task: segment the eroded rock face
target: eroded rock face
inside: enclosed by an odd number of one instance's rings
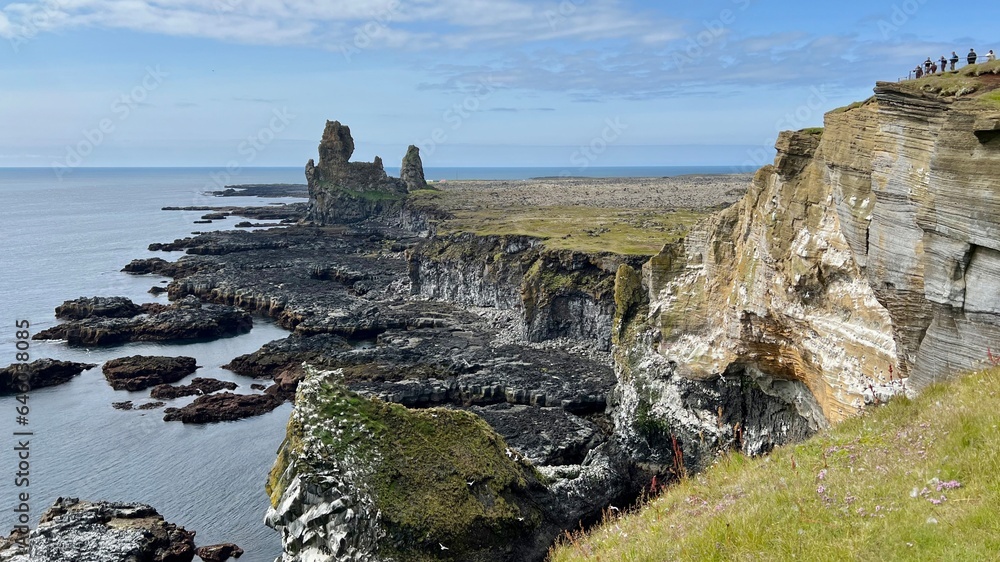
[[[191,357],[140,356],[136,355],[107,361],[102,368],[106,379],[115,390],[124,390],[135,391],[163,384],[176,382],[193,373],[197,368],[196,359]]]
[[[19,537],[14,535],[6,541],[0,541],[0,560],[7,562],[63,562],[74,560],[93,562],[191,562],[195,554],[194,533],[176,525],[167,523],[151,505],[111,502],[88,502],[73,498],[59,498],[42,516],[38,526],[22,542],[11,540]]]
[[[167,341],[191,339],[212,339],[244,333],[252,329],[252,318],[248,313],[236,307],[212,304],[203,304],[199,298],[189,297],[178,301],[169,306],[153,303],[136,307],[141,312],[125,317],[115,315],[120,307],[113,308],[110,316],[103,316],[106,312],[102,309],[92,309],[88,307],[63,308],[80,301],[68,301],[59,309],[64,309],[64,314],[86,315],[79,319],[68,321],[33,335],[35,340],[65,340],[72,345],[111,345],[137,341]],[[129,304],[136,305],[125,299]]]
[[[338,121],[328,121],[319,146],[319,164],[311,160],[307,163],[305,171],[310,197],[307,219],[319,224],[346,223],[361,221],[371,217],[399,211],[407,190],[407,183],[400,179],[387,176],[380,157],[376,157],[373,162],[349,162],[354,150],[354,142],[349,128]],[[411,164],[409,174],[413,176],[414,170]]]
[[[611,342],[611,324],[615,309],[612,294],[615,272],[622,263],[639,266],[645,258],[608,253],[602,254],[546,249],[538,239],[521,236],[476,236],[469,233],[434,238],[410,251],[408,255],[412,293],[423,297],[470,305],[516,311],[521,318],[525,340],[536,342],[565,338],[596,343],[599,349],[609,350]]]
[[[141,307],[125,297],[81,297],[81,298],[65,302],[56,308],[55,313],[57,318],[65,320],[78,320],[95,317],[110,318],[130,318],[142,313]]]
[[[411,144],[408,148],[401,165],[400,178],[405,184],[408,191],[413,191],[423,189],[427,189],[428,185],[425,179],[423,167],[419,152],[419,148]]]
[[[479,561],[541,560],[553,535],[558,532],[546,510],[554,507],[534,470],[476,415],[461,411],[438,409],[416,411],[351,394],[337,383],[335,374],[309,372],[301,386],[286,439],[272,472],[267,489],[273,502],[265,521],[283,534],[285,562],[312,560],[391,560],[441,559]]]
[[[244,550],[238,546],[232,543],[223,543],[225,544],[211,545],[197,548],[196,554],[205,562],[224,562],[232,558],[239,558],[244,554]]]
[[[27,384],[28,389],[32,389],[58,385],[67,382],[84,371],[92,368],[97,365],[55,360],[44,358],[24,364],[13,364],[0,370],[0,395],[22,391],[21,386]]]
[[[639,271],[621,271],[618,280],[620,314],[615,323],[616,357],[619,385],[615,395],[616,432],[639,456],[669,464],[671,455],[641,428],[660,429],[681,441],[685,459],[704,442],[752,451],[803,437],[822,425],[848,417],[864,406],[985,364],[987,349],[1000,347],[1000,242],[1000,143],[986,131],[990,115],[1000,115],[995,107],[972,98],[943,97],[905,84],[879,83],[872,100],[826,114],[825,130],[780,134],[775,164],[759,170],[744,200],[695,227],[684,243],[668,246]],[[726,389],[735,383],[742,387],[742,401],[756,394],[755,407],[739,415],[738,395]]]

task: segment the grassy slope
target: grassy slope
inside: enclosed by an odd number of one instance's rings
[[[568,538],[552,553],[552,561],[599,560],[609,561],[718,560],[996,560],[1000,542],[1000,368],[965,376],[955,383],[934,385],[913,401],[901,399],[850,420],[799,445],[776,449],[769,457],[751,459],[735,454],[722,458],[712,469],[678,484],[637,512],[621,518],[610,518],[590,534]]]

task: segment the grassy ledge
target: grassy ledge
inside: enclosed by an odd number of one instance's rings
[[[701,560],[994,560],[1000,550],[1000,431],[1000,367],[927,388],[917,400],[898,399],[839,425],[803,443],[776,449],[767,457],[752,459],[733,453],[704,473],[681,482],[633,514],[609,518],[591,533],[567,536],[551,554],[552,562],[587,560],[624,561]]]

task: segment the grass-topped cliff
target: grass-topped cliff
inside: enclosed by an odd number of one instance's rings
[[[1000,92],[996,92],[1000,85],[1000,61],[993,61],[964,67],[955,71],[928,75],[919,79],[900,82],[901,86],[943,96],[967,97],[974,98],[1000,109]]]
[[[751,459],[737,453],[721,458],[714,467],[669,489],[636,514],[611,518],[590,534],[569,537],[551,554],[553,562],[588,560],[629,561],[700,560],[992,560],[1000,549],[1000,482],[996,477],[1000,467],[1000,367],[965,376],[956,382],[931,386],[914,400],[900,398],[828,430],[803,443],[776,449],[767,457]]]

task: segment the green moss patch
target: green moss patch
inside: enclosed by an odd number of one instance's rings
[[[484,549],[503,548],[507,542],[542,523],[541,513],[525,501],[525,492],[539,480],[533,468],[515,452],[479,416],[463,411],[443,409],[409,410],[401,406],[359,396],[332,382],[323,382],[317,395],[309,398],[318,408],[323,427],[312,428],[313,436],[323,441],[325,453],[343,463],[357,463],[369,467],[360,472],[370,474],[368,481],[355,483],[372,498],[381,514],[380,523],[388,535],[383,548],[384,556],[404,556],[409,560],[430,559],[462,559]]]

